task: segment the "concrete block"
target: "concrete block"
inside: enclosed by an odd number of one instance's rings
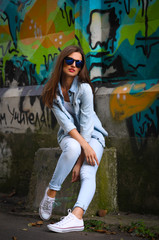
[[[94,198],[87,211],[87,215],[94,214],[100,209],[106,209],[109,211],[117,211],[118,206],[117,205],[117,169],[116,148],[111,148],[109,149],[105,149],[97,174],[97,185],[96,192]],[[40,202],[43,197],[44,192],[51,178],[57,163],[59,157],[61,153],[60,148],[40,148],[35,155],[34,166],[31,178],[28,197],[28,208],[33,210],[37,210]],[[65,215],[68,208],[72,208],[77,198],[80,186],[80,182],[75,183],[71,184],[71,172],[63,184],[61,191],[57,193],[56,202],[56,206],[54,210],[54,214],[60,214]]]

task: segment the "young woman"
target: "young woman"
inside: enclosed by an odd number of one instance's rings
[[[107,136],[107,132],[103,128],[99,119],[94,111],[93,100],[93,88],[88,74],[84,52],[79,46],[69,46],[62,51],[59,56],[53,73],[50,79],[45,86],[42,94],[43,102],[47,107],[51,108],[60,126],[58,133],[58,142],[62,150],[62,153],[59,159],[52,178],[41,202],[39,210],[40,217],[44,220],[49,220],[52,214],[53,205],[57,191],[60,191],[62,184],[72,169],[72,182],[78,181],[80,178],[81,186],[77,201],[74,206],[72,211],[58,223],[47,225],[48,229],[55,232],[61,232],[82,231],[84,228],[83,216],[89,205],[94,195],[96,187],[96,172],[103,153],[103,149],[105,146],[105,141],[104,136]]]

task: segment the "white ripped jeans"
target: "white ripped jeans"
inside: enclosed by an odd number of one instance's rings
[[[69,136],[65,137],[64,137],[60,144],[61,150],[62,148],[62,152],[58,161],[52,178],[49,185],[50,189],[58,191],[61,189],[61,186],[64,181],[73,168],[77,160],[81,153],[81,147],[79,143],[74,139]],[[81,185],[78,197],[76,202],[73,208],[78,207],[82,208],[85,212],[93,198],[96,188],[96,174],[98,167],[96,163],[95,166],[93,166],[89,165],[86,160],[85,160],[80,170],[80,177]],[[96,138],[91,138],[89,145],[93,148],[96,153],[98,161],[100,162],[103,152],[103,147]]]

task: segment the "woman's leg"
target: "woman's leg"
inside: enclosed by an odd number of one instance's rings
[[[85,161],[82,166],[80,174],[81,180],[81,187],[77,201],[72,212],[73,213],[69,212],[68,216],[67,216],[60,221],[54,224],[50,224],[47,226],[49,230],[56,232],[61,232],[82,231],[84,228],[84,223],[82,218],[84,213],[88,207],[94,195],[96,186],[96,174],[98,166],[97,165],[93,166],[90,165]],[[103,148],[101,144],[95,139],[94,140],[93,137],[89,143],[91,146],[95,151],[99,162],[100,162],[103,152]]]
[[[74,206],[73,213],[79,218],[81,218],[83,213],[86,211],[89,205],[93,198],[96,188],[96,173],[98,168],[97,164],[94,166],[89,165],[86,160],[85,160],[81,168],[80,175],[81,182],[81,186],[77,201]],[[90,142],[89,143],[96,153],[99,163],[101,159],[103,154],[103,148],[99,141],[93,138],[92,138]]]
[[[81,147],[79,143],[75,140],[72,138],[68,136],[63,139],[60,145],[60,146],[62,150],[62,154],[61,154],[56,167],[52,178],[49,185],[49,188],[46,189],[44,196],[40,204],[39,210],[39,214],[42,219],[45,220],[49,220],[52,214],[53,205],[55,201],[56,191],[59,191],[63,182],[68,175],[72,169],[78,158],[81,152]]]
[[[54,172],[51,180],[49,184],[49,187],[51,190],[58,191],[61,189],[61,186],[64,181],[68,175],[71,171],[78,158],[81,153],[81,147],[79,143],[74,139],[68,136],[61,141],[60,146],[62,150],[62,152],[58,161]]]

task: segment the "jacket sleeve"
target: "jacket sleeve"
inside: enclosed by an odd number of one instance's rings
[[[80,118],[80,133],[84,139],[88,142],[90,141],[92,133],[94,129],[94,122],[93,120],[94,110],[93,95],[92,90],[89,84],[85,83],[81,84],[82,91],[81,98]]]
[[[59,106],[59,105],[54,102],[53,105],[52,110],[57,120],[57,121],[62,129],[63,129],[65,133],[69,133],[71,130],[76,128],[76,126],[74,124],[73,118],[71,116],[67,111],[67,114],[65,110],[65,112],[63,111],[62,110]]]

